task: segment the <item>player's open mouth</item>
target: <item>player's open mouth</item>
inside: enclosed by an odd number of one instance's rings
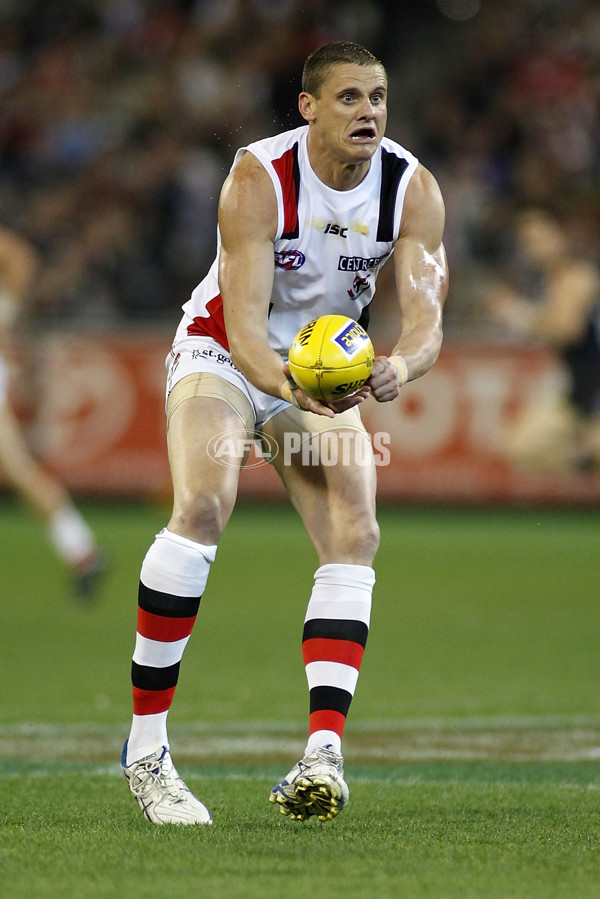
[[[366,126],[351,132],[350,139],[354,142],[370,142],[376,138],[376,130],[372,127]]]

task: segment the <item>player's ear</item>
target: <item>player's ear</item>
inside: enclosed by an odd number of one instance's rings
[[[298,105],[301,116],[308,122],[314,121],[315,117],[315,101],[313,95],[303,91],[299,96]]]

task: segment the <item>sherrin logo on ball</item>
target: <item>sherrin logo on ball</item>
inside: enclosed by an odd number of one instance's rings
[[[327,401],[335,401],[351,395],[361,388],[369,376],[374,362],[374,348],[366,331],[354,320],[344,315],[328,314],[309,322],[298,332],[289,349],[289,368],[294,382],[309,395]]]

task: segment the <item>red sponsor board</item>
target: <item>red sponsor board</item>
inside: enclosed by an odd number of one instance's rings
[[[370,399],[362,407],[364,421],[373,439],[378,470],[379,497],[408,501],[497,502],[600,503],[600,477],[586,474],[540,474],[520,472],[510,467],[502,449],[507,421],[532,393],[549,388],[561,375],[552,356],[542,350],[447,343],[435,367],[426,376],[405,386],[397,402],[379,405]],[[164,360],[170,346],[170,336],[87,336],[48,335],[37,359],[40,373],[34,432],[43,459],[74,491],[102,495],[170,495],[170,487],[164,431]],[[240,480],[240,496],[262,497],[285,495],[272,468],[253,455]]]
[[[34,435],[43,460],[68,485],[76,492],[125,495],[162,494],[169,490],[169,480],[164,421],[165,358],[170,347],[168,338],[90,337],[69,334],[48,336],[37,360],[38,390]]]

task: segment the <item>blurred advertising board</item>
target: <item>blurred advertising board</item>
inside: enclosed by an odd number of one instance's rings
[[[519,471],[510,465],[503,449],[506,424],[530,395],[550,388],[562,376],[551,354],[539,349],[447,342],[435,367],[424,377],[403,387],[400,398],[392,404],[378,404],[370,399],[362,406],[363,418],[377,450],[379,499],[422,502],[600,504],[600,476],[582,473],[552,474]],[[164,359],[170,347],[170,336],[155,334],[143,336],[86,336],[78,334],[49,334],[36,349],[37,390],[30,432],[40,457],[73,491],[92,495],[170,497],[170,487],[164,431]],[[285,495],[274,470],[253,452],[240,480],[240,496],[263,498]]]

